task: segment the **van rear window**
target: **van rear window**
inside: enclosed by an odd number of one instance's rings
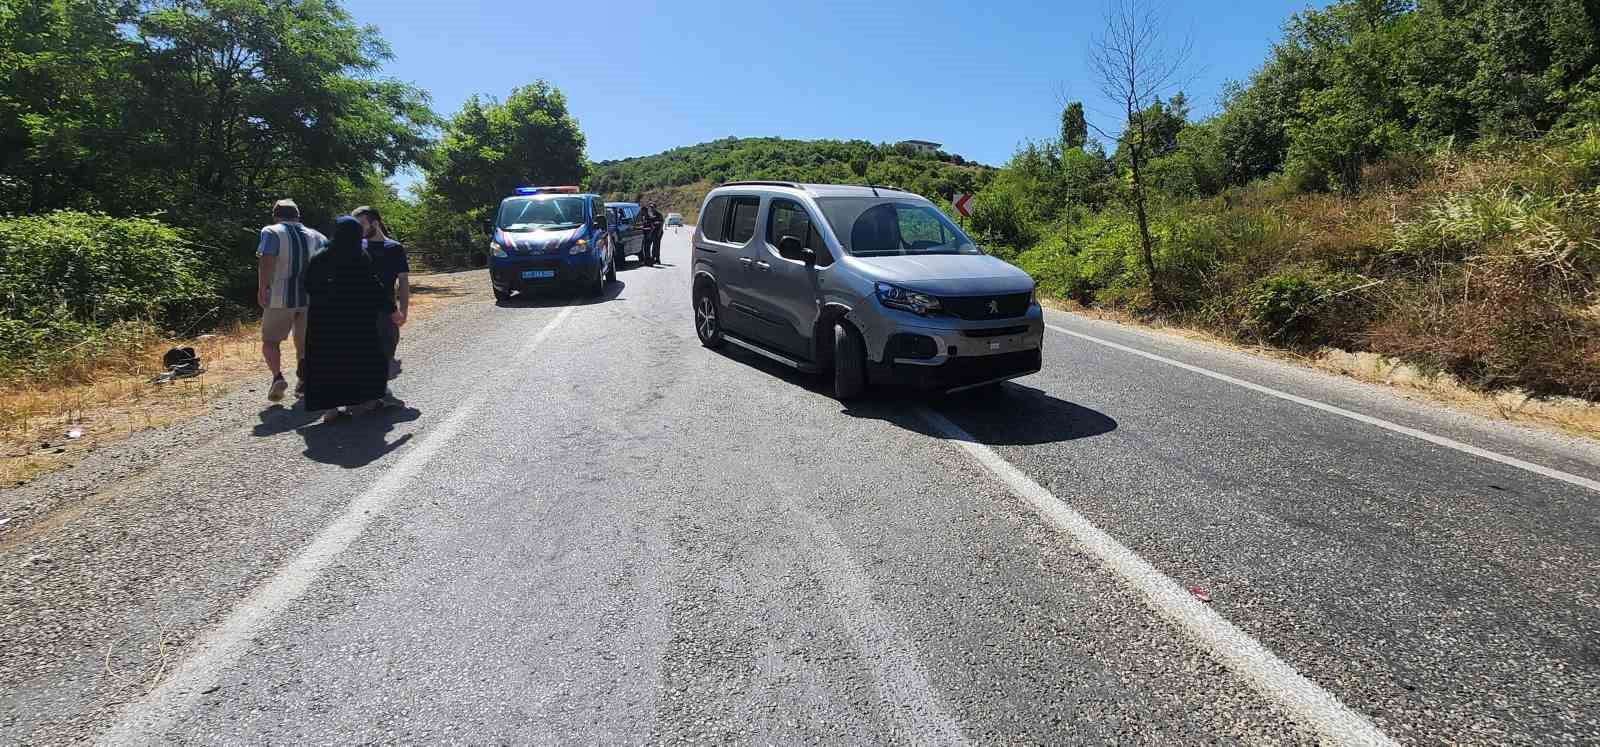
[[[724,240],[725,219],[729,202],[729,198],[725,196],[719,196],[711,200],[705,208],[699,221],[703,236],[708,240],[720,242]]]

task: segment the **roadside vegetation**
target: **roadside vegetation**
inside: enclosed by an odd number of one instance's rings
[[[1344,1],[1293,16],[1269,59],[1250,79],[1229,88],[1216,114],[1196,118],[1181,91],[1148,101],[1107,144],[1091,140],[1078,103],[1068,104],[1059,136],[1024,145],[977,196],[972,226],[990,249],[1034,273],[1046,295],[1197,328],[1243,342],[1307,351],[1325,346],[1384,354],[1476,387],[1600,399],[1600,61],[1600,9],[1578,0]],[[1144,261],[1135,198],[1139,185],[1144,191],[1152,256]]]

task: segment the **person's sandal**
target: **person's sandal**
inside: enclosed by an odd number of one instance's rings
[[[334,408],[323,415],[320,421],[325,424],[332,424],[348,416],[350,413],[338,408]]]
[[[348,414],[353,417],[359,417],[369,415],[378,411],[380,407],[378,402],[367,402],[348,408]]]

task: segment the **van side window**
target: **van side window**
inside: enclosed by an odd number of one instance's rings
[[[782,199],[774,199],[769,209],[769,220],[767,230],[767,242],[775,247],[783,236],[793,236],[800,239],[806,247],[812,249],[816,256],[816,265],[820,267],[830,266],[833,260],[824,242],[812,224],[810,216],[802,206],[794,201]]]
[[[737,244],[743,244],[748,241],[754,236],[759,205],[759,197],[737,197],[732,200],[727,242]]]
[[[704,238],[713,241],[724,241],[725,218],[728,211],[729,198],[725,196],[720,196],[712,199],[706,206],[700,219],[700,224]]]

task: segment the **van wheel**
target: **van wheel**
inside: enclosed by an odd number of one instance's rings
[[[510,291],[503,291],[497,288],[493,289],[493,295],[496,301],[503,303],[510,300],[512,295]]]
[[[851,325],[844,323],[834,325],[834,346],[833,357],[834,391],[835,397],[840,400],[848,400],[860,396],[866,388],[865,371],[865,346],[859,332]]]
[[[612,261],[608,266],[606,270],[606,283],[615,282],[617,279],[617,259],[614,255]]]
[[[706,286],[696,291],[694,298],[695,319],[697,336],[703,346],[714,350],[722,345],[724,337],[717,306],[714,287]]]

